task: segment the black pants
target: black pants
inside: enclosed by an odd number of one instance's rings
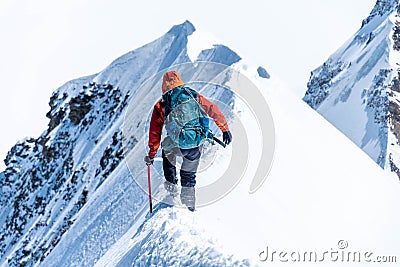
[[[200,147],[196,147],[189,149],[176,149],[167,154],[163,149],[162,153],[163,163],[163,168],[165,179],[173,184],[177,184],[178,180],[176,176],[176,156],[182,156],[183,160],[180,172],[181,182],[181,187],[194,187],[196,183],[196,174],[200,159],[201,154]]]

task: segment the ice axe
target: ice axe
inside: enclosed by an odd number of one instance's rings
[[[227,144],[225,144],[220,140],[214,136],[213,135],[213,140],[219,144],[220,145],[224,147],[225,149],[226,145]]]
[[[214,141],[220,145],[225,148],[226,146],[226,144],[225,144],[220,140],[214,136],[214,135],[211,131],[210,129],[207,134],[207,136],[206,134],[208,140],[212,140]],[[213,142],[212,144],[214,144]]]

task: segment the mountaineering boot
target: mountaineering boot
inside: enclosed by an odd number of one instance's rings
[[[193,187],[182,187],[180,196],[182,204],[186,205],[191,212],[195,211],[195,188]]]
[[[164,181],[164,187],[166,190],[172,197],[176,197],[178,194],[178,189],[177,185],[172,183],[168,181]]]

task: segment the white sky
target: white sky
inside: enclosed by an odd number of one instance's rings
[[[243,1],[211,0],[197,1],[155,0],[151,1],[93,0],[18,0],[0,0],[0,71],[1,75],[0,98],[0,160],[4,159],[8,150],[19,140],[29,136],[37,138],[47,127],[48,120],[45,115],[49,109],[48,103],[52,92],[69,80],[101,71],[113,60],[125,53],[151,41],[162,35],[174,25],[189,19],[197,29],[211,33],[241,56],[265,68],[285,81],[300,96],[305,90],[311,71],[320,65],[360,28],[362,19],[366,18],[376,2],[375,0],[291,0],[281,1],[275,0]],[[0,171],[4,169],[4,164],[1,160]]]

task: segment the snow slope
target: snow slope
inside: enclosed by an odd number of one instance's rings
[[[397,227],[400,217],[394,212],[400,197],[397,179],[377,166],[349,140],[301,101],[284,89],[272,74],[270,79],[260,78],[256,67],[250,66],[231,50],[220,44],[200,50],[198,59],[228,64],[248,77],[257,84],[272,112],[276,134],[276,151],[273,166],[265,183],[251,195],[249,190],[263,152],[259,144],[261,139],[256,116],[240,98],[215,86],[201,87],[204,95],[220,102],[226,113],[236,112],[240,120],[230,118],[230,127],[235,130],[241,122],[248,129],[250,151],[247,171],[239,184],[227,195],[215,203],[199,207],[195,213],[176,207],[156,206],[154,215],[149,216],[146,191],[140,187],[146,179],[146,169],[143,163],[145,153],[146,131],[151,107],[160,96],[160,70],[191,61],[187,51],[192,49],[188,36],[195,33],[192,23],[186,22],[175,26],[164,36],[119,58],[98,74],[68,82],[54,93],[50,101],[49,128],[37,139],[29,139],[19,142],[9,153],[6,172],[0,174],[0,266],[7,266],[218,266],[246,266],[279,264],[277,258],[260,261],[259,257],[265,249],[292,251],[315,250],[319,252],[336,250],[339,239],[349,241],[349,250],[372,251],[376,255],[397,255],[400,245]],[[215,164],[198,175],[199,185],[209,183],[221,167],[229,166],[232,150],[230,145],[229,149],[217,149]],[[218,77],[218,68],[202,68],[193,72],[182,73],[185,80],[202,80],[201,77]],[[154,196],[160,199],[162,178],[159,173],[161,164],[158,160],[152,168]],[[233,129],[233,148],[243,141]],[[219,77],[224,84],[235,76]],[[331,265],[332,261],[326,260],[315,265]],[[251,107],[256,110],[268,111],[266,107]],[[305,262],[299,266],[310,266]],[[197,62],[193,66],[203,66]]]
[[[178,262],[190,264],[193,256],[197,261],[198,254],[190,254],[205,245],[214,250],[214,244],[208,245],[212,237],[217,239],[222,251],[226,251],[233,254],[235,258],[248,259],[240,265],[289,264],[280,262],[278,257],[271,261],[271,255],[266,262],[259,261],[259,254],[268,247],[277,251],[317,251],[320,260],[324,251],[340,251],[337,244],[340,239],[349,242],[349,251],[370,251],[376,255],[397,255],[400,245],[400,237],[396,230],[400,217],[395,211],[397,204],[400,199],[398,182],[394,177],[381,169],[367,156],[335,128],[311,110],[306,105],[288,92],[275,87],[273,83],[261,81],[260,87],[270,106],[276,127],[277,149],[273,167],[266,183],[255,194],[249,194],[249,186],[254,173],[250,169],[239,185],[227,196],[214,204],[200,208],[193,214],[179,208],[165,208],[156,211],[152,218],[143,218],[142,226],[133,225],[126,236],[118,241],[98,262],[96,266],[148,266],[168,263],[172,266],[180,266]],[[198,261],[206,266],[211,263],[209,250],[204,249]],[[326,257],[324,261],[317,264],[313,263],[317,266],[331,266],[340,262]],[[208,237],[199,244],[199,228]],[[213,266],[230,266],[231,262],[217,262]],[[295,262],[300,266],[310,266],[310,262]],[[169,254],[162,249],[155,249],[168,247]],[[193,250],[187,250],[187,243]],[[289,263],[294,261],[286,257]],[[162,242],[157,238],[162,236]]]
[[[398,74],[398,65],[400,61],[398,39],[398,1],[390,0],[378,0],[369,17],[363,21],[362,26],[358,32],[337,51],[321,66],[312,72],[304,100],[314,109],[340,130],[382,167],[400,174],[397,168],[400,163],[399,129],[398,124],[399,119]]]

